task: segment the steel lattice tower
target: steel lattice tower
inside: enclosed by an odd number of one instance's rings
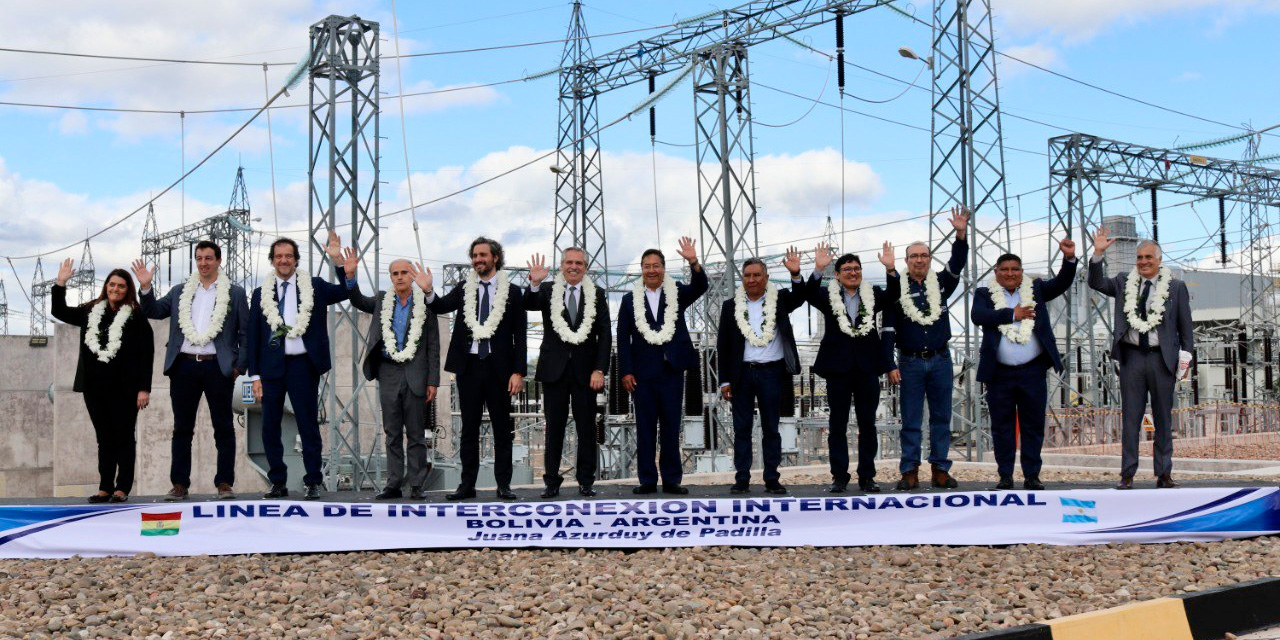
[[[330,16],[310,28],[309,99],[310,111],[308,176],[310,181],[308,259],[309,272],[336,282],[337,276],[324,255],[328,232],[346,227],[345,244],[356,247],[361,259],[358,275],[364,292],[379,291],[380,263],[378,227],[379,217],[379,125],[380,47],[378,23],[353,16]],[[328,425],[329,435],[325,474],[327,489],[336,490],[340,476],[350,475],[352,487],[358,488],[377,483],[384,459],[375,432],[366,444],[361,438],[361,422],[375,422],[375,399],[364,394],[372,389],[359,370],[367,349],[355,310],[345,303],[339,311],[328,314],[332,361],[336,362],[340,337],[350,341],[350,390],[336,388],[339,371],[331,371],[321,380],[320,417]]]
[[[1244,205],[1241,220],[1242,263],[1241,298],[1245,312],[1241,320],[1241,341],[1245,348],[1240,363],[1243,376],[1242,392],[1250,399],[1264,397],[1272,400],[1276,395],[1272,366],[1267,355],[1274,356],[1276,334],[1274,324],[1276,319],[1275,288],[1273,265],[1274,255],[1268,210],[1255,198],[1250,198]],[[1244,161],[1251,164],[1258,159],[1262,133],[1252,132],[1248,137]],[[1261,188],[1257,180],[1241,180],[1241,188],[1253,194]]]
[[[0,335],[9,335],[9,308],[3,280],[0,280]]]
[[[51,287],[56,284],[56,278],[45,279],[41,259],[37,258],[35,272],[32,279],[31,294],[32,307],[31,312],[31,336],[36,337],[48,337],[49,299]],[[89,301],[97,295],[97,291],[94,261],[89,241],[85,240],[82,255],[66,285],[68,292],[68,305],[80,304]],[[72,297],[72,292],[78,292],[78,296]]]
[[[172,287],[174,280],[183,281],[194,271],[194,245],[203,240],[212,240],[220,245],[223,257],[222,268],[228,279],[250,291],[253,278],[250,241],[251,227],[250,210],[241,166],[237,172],[228,209],[224,212],[164,233],[159,232],[153,204],[149,204],[141,242],[141,251],[143,262],[156,267],[157,273],[153,285],[157,295],[163,295],[165,282]],[[181,250],[187,260],[185,268],[179,263],[178,274],[174,275],[173,250]],[[163,262],[168,267],[163,274],[159,268]]]

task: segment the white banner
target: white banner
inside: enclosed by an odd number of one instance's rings
[[[0,558],[128,555],[147,551],[166,556],[441,548],[519,547],[664,547],[721,545],[752,546],[968,545],[1035,543],[1069,545],[1133,542],[1208,541],[1280,533],[1280,488],[1186,488],[1174,490],[995,491],[771,498],[639,499],[497,503],[336,503],[281,501],[244,501],[165,504],[0,506]]]

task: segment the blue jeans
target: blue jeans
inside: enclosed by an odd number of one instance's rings
[[[904,355],[900,357],[899,367],[901,378],[901,407],[902,429],[900,435],[901,449],[900,472],[905,473],[919,467],[921,459],[922,427],[924,403],[927,397],[930,414],[930,448],[928,461],[942,470],[950,470],[951,464],[948,455],[951,437],[953,373],[951,357],[946,350],[929,358],[921,358]]]

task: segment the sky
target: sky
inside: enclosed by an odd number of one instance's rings
[[[114,224],[91,242],[99,275],[138,257],[147,202],[208,156],[202,167],[154,203],[158,227],[166,231],[226,210],[237,166],[244,169],[259,250],[279,233],[301,239],[307,230],[308,118],[306,81],[245,126],[308,50],[308,26],[331,14],[358,15],[381,24],[381,230],[383,263],[403,255],[435,267],[465,260],[469,240],[481,234],[501,239],[514,266],[553,247],[554,183],[550,160],[535,160],[556,146],[558,68],[572,7],[569,2],[333,2],[224,0],[199,3],[124,1],[7,4],[11,25],[4,48],[81,54],[247,63],[230,66],[0,52],[0,267],[10,309],[10,333],[25,331],[34,255],[43,255],[45,277],[53,277],[58,259],[81,256],[79,241]],[[1076,131],[1161,148],[1210,140],[1280,123],[1275,68],[1280,9],[1278,0],[993,0],[1012,247],[1032,270],[1045,270],[1051,240],[1047,234],[1048,138]],[[899,248],[928,234],[930,150],[929,74],[920,63],[897,55],[902,45],[928,55],[930,29],[886,8],[877,8],[846,19],[847,84],[842,97],[836,86],[834,27],[828,24],[800,33],[800,44],[777,39],[749,51],[760,254],[775,255],[792,243],[811,250],[830,219],[844,249],[860,253],[875,278],[875,250],[887,239]],[[643,82],[599,97],[603,174],[609,265],[620,270],[634,266],[646,246],[675,250],[678,237],[699,232],[693,91],[686,79],[657,101],[657,135],[651,140],[644,112],[626,118],[648,95]],[[582,12],[597,56],[657,36],[679,21],[737,5],[731,2],[586,0]],[[1160,237],[1170,259],[1186,266],[1215,267],[1216,206],[1170,194],[1161,196]],[[1119,198],[1106,204],[1106,214],[1137,214],[1141,232],[1150,229],[1147,197]],[[1231,208],[1227,225],[1230,254],[1240,251],[1239,212]],[[1242,143],[1200,152],[1228,159],[1243,156]],[[137,110],[129,113],[26,106],[13,103]],[[1260,153],[1280,153],[1280,136],[1266,135]],[[898,4],[929,22],[929,4]],[[259,255],[256,272],[269,269]]]

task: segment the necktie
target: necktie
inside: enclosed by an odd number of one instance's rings
[[[482,324],[486,322],[488,318],[490,310],[489,289],[489,282],[480,282],[484,289],[481,295],[479,314],[479,322]],[[483,339],[479,341],[478,350],[478,354],[480,358],[487,358],[490,352],[489,339]]]
[[[280,284],[280,293],[277,298],[277,307],[282,321],[285,319],[285,303],[289,282],[285,281]]]
[[[1143,320],[1147,319],[1148,313],[1148,302],[1151,286],[1151,282],[1147,280],[1144,285],[1137,304],[1139,316]],[[1148,349],[1150,346],[1149,336],[1147,332],[1140,332],[1138,346],[1143,349]]]
[[[577,322],[577,317],[576,286],[570,286],[568,292],[566,302],[566,309],[571,326],[576,326]]]

